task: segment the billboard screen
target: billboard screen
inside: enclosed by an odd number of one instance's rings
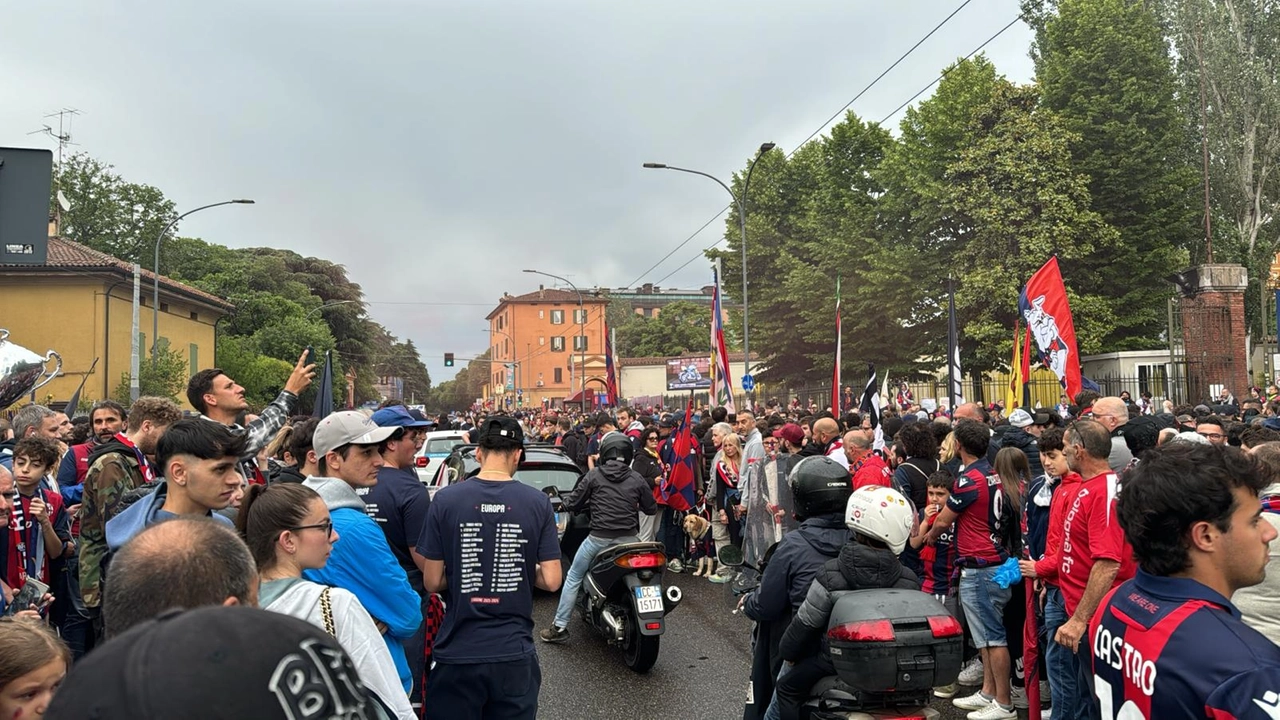
[[[687,357],[667,360],[666,369],[667,391],[683,390],[709,389],[711,385],[710,366],[710,357]]]

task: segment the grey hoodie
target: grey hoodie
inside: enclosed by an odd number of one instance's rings
[[[335,478],[313,476],[305,479],[304,484],[316,491],[321,497],[330,511],[342,508],[348,508],[357,510],[361,513],[365,513],[365,504],[363,500],[350,485],[341,479]]]
[[[657,509],[650,484],[620,459],[612,459],[587,473],[564,502],[565,508],[575,513],[585,508],[590,510],[590,534],[599,538],[610,539],[639,534],[638,512],[653,516]]]

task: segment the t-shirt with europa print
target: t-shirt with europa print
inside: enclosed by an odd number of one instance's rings
[[[416,550],[428,560],[444,561],[447,584],[445,618],[434,644],[433,657],[437,662],[465,664],[519,660],[533,655],[533,588],[537,563],[561,558],[553,509],[548,496],[535,488],[516,481],[492,481],[472,478],[439,490],[432,502]]]

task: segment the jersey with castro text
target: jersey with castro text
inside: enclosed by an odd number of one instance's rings
[[[1177,720],[1197,717],[1212,720],[1280,720],[1280,649],[1242,621],[1238,610],[1217,592],[1192,579],[1155,576],[1139,571],[1135,578],[1118,586],[1103,600],[1089,627],[1094,678],[1093,697],[1099,704],[1102,720]]]
[[[1067,614],[1073,614],[1084,593],[1092,567],[1097,560],[1111,560],[1121,563],[1112,587],[1132,577],[1137,568],[1132,559],[1132,550],[1126,541],[1116,514],[1116,500],[1120,491],[1119,478],[1115,473],[1107,472],[1082,481],[1074,497],[1064,498],[1067,503],[1056,583],[1062,593]]]
[[[973,564],[999,564],[1008,557],[1001,541],[1002,522],[1007,516],[1003,507],[1004,496],[999,479],[985,458],[980,458],[962,472],[953,484],[953,490],[946,504],[959,516],[955,523],[955,531],[959,557],[962,562]]]

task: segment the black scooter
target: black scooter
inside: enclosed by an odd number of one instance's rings
[[[654,542],[640,542],[632,536],[601,551],[584,577],[576,606],[584,621],[602,633],[610,644],[622,647],[625,664],[635,672],[646,673],[656,664],[661,636],[665,628],[665,616],[678,606],[682,598],[682,591],[676,586],[663,586],[662,577],[667,561],[664,545]],[[569,566],[579,546],[588,533],[588,517],[580,512],[570,519],[561,543],[565,566]]]

